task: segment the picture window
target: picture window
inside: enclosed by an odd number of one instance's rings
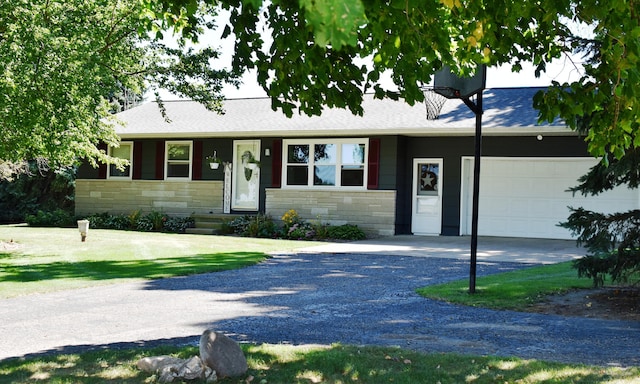
[[[331,187],[365,187],[365,183],[367,143],[367,139],[326,139],[314,141],[284,141],[285,153],[283,157],[283,166],[285,182],[284,186],[304,186],[320,188]]]

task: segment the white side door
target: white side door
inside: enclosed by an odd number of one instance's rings
[[[413,163],[412,202],[412,233],[416,235],[440,235],[441,231],[442,215],[442,168],[443,159],[414,159]]]

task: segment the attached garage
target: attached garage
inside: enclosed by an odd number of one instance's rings
[[[572,239],[570,232],[556,224],[567,220],[570,212],[568,207],[583,207],[590,210],[607,213],[624,211],[640,207],[640,191],[621,187],[597,196],[584,197],[567,192],[568,188],[576,185],[578,178],[586,173],[598,161],[593,158],[531,158],[509,157],[483,157],[481,162],[478,234],[484,236]],[[461,235],[471,234],[472,191],[473,181],[473,158],[465,157],[462,160]]]

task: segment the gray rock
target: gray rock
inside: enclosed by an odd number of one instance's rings
[[[155,357],[147,357],[139,360],[137,363],[138,368],[143,371],[153,373],[158,373],[159,377],[157,382],[164,383],[171,383],[177,380],[182,381],[200,379],[206,379],[207,384],[217,381],[216,373],[210,368],[204,365],[199,356],[194,356],[189,359],[181,359],[168,356],[157,356]]]
[[[158,383],[170,383],[174,382],[177,378],[177,374],[175,371],[175,366],[164,366],[159,373]]]
[[[246,358],[238,343],[221,333],[215,332],[211,330],[206,330],[200,338],[200,356],[204,364],[215,371],[219,378],[240,376],[245,374],[248,368]]]
[[[184,361],[184,359],[176,358],[171,356],[163,355],[161,356],[147,357],[140,359],[137,363],[137,368],[145,372],[151,373],[155,373],[161,371],[164,367],[168,366],[172,366],[181,365]]]
[[[177,368],[177,376],[185,380],[192,380],[206,377],[205,370],[205,366],[199,356],[194,356],[189,359],[185,361],[182,365]],[[207,370],[211,373],[211,368]]]

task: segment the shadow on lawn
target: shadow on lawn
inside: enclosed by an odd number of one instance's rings
[[[152,279],[173,276],[219,271],[244,267],[262,261],[267,256],[259,252],[233,252],[229,253],[201,254],[185,257],[166,258],[143,260],[112,260],[69,262],[60,262],[18,265],[0,263],[0,282],[21,282],[40,281],[60,279],[84,278],[94,280],[101,280],[125,278],[145,278]]]
[[[104,351],[115,351],[126,350],[139,351],[145,349],[151,349],[164,347],[177,350],[189,346],[197,347],[200,339],[201,335],[194,335],[190,336],[147,340],[141,340],[130,342],[121,342],[102,344],[87,344],[63,346],[21,356],[11,357],[0,361],[1,364],[12,361],[28,359],[35,359],[65,355]]]

